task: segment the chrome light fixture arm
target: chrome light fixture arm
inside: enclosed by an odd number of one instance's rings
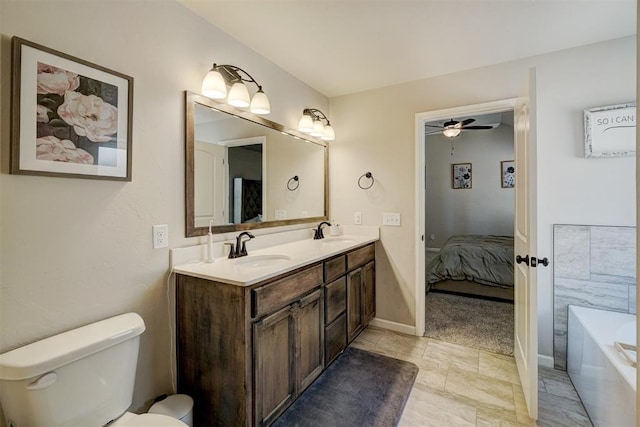
[[[330,125],[330,121],[329,120],[323,112],[317,109],[315,109],[311,108],[311,109],[308,108],[303,110],[303,115],[308,115],[310,116],[316,120],[324,120],[326,121],[326,125]]]
[[[248,72],[241,68],[233,65],[223,64],[225,65],[218,65],[214,62],[212,69],[217,71],[221,73],[224,79],[230,84],[238,82],[245,82],[254,83],[258,88],[258,90],[262,90],[262,87]],[[242,73],[246,76],[246,78],[239,74]]]

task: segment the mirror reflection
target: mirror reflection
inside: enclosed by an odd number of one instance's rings
[[[315,221],[326,216],[326,147],[316,142],[304,140],[283,131],[280,126],[261,117],[237,110],[199,95],[187,93],[187,236],[206,234],[210,221],[218,232]]]

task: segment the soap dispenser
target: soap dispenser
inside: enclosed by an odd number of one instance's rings
[[[331,220],[331,225],[329,229],[329,235],[332,236],[338,236],[342,233],[340,233],[340,228],[339,224],[336,223],[335,220]]]
[[[207,236],[207,256],[205,260],[205,263],[214,263],[213,250],[213,235],[212,230],[213,220],[209,220],[209,228]]]

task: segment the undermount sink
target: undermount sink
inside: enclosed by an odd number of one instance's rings
[[[269,267],[279,265],[287,262],[293,259],[289,256],[285,255],[272,254],[274,255],[251,255],[241,258],[231,261],[235,264],[243,267],[256,268]]]

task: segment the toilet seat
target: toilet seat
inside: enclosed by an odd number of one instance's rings
[[[129,412],[127,412],[108,426],[109,427],[186,427],[186,424],[179,420],[165,415],[155,414],[140,414],[140,415]]]

